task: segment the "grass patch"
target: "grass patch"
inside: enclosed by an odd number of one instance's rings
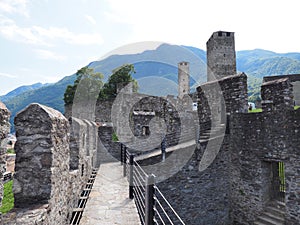
[[[255,108],[257,109],[248,110],[249,113],[255,113],[262,112],[262,109],[260,108]]]
[[[13,148],[9,148],[11,149],[7,149],[7,153],[10,154],[15,154],[15,152]]]
[[[253,113],[262,112],[262,109],[260,108],[255,108],[257,109],[248,110],[249,113]],[[296,110],[300,108],[300,106],[294,106],[294,110]]]
[[[114,132],[112,135],[112,141],[115,142],[119,141],[117,134]]]
[[[14,197],[12,189],[13,183],[12,179],[11,181],[8,182],[4,184],[4,196],[2,202],[2,206],[0,207],[0,211],[3,215],[4,214],[8,212],[12,209],[13,209],[14,205]]]

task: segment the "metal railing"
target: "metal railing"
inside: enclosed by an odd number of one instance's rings
[[[152,174],[148,175],[134,158],[135,155],[130,153],[125,145],[121,144],[121,163],[123,166],[123,176],[128,178],[129,186],[129,198],[134,199],[139,214],[140,220],[142,225],[151,225],[158,224],[156,225],[172,224],[180,225],[185,224],[177,213],[155,183],[155,176]]]
[[[97,172],[94,168],[86,184],[85,183],[84,188],[82,191],[78,200],[77,207],[73,209],[72,216],[71,215],[70,225],[79,225],[83,212],[87,202],[88,198],[93,186],[94,181],[96,177]]]

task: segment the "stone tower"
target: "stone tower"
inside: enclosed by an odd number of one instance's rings
[[[187,62],[182,62],[178,63],[178,97],[181,98],[185,95],[188,94],[189,94],[190,89],[190,85],[189,68],[189,63]]]
[[[206,44],[207,50],[207,81],[217,80],[227,76],[236,74],[236,57],[235,48],[234,33],[230,32],[218,31],[219,32],[214,32],[207,42]]]

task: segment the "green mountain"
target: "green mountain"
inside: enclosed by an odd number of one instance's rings
[[[23,94],[25,92],[37,89],[42,87],[48,85],[48,84],[37,83],[32,85],[27,85],[21,86],[17,88],[3,96],[0,96],[0,101],[5,102],[3,101],[7,102],[10,99],[19,95]]]
[[[241,51],[237,52],[237,68],[239,71],[243,71],[247,73],[247,75],[251,75],[258,78],[262,78],[265,76],[276,75],[293,74],[300,73],[300,53],[291,53],[281,54],[269,51],[258,49],[248,51]]]
[[[1,97],[1,101],[6,104],[7,108],[11,111],[11,119],[12,131],[13,129],[13,120],[16,114],[23,109],[29,104],[34,103],[38,103],[46,105],[63,112],[64,108],[63,95],[67,85],[73,83],[75,79],[75,75],[72,76],[68,76],[57,82],[53,84],[43,85],[39,88],[35,89],[30,89],[26,91],[22,92],[18,95],[12,96],[8,99],[7,95]]]
[[[106,81],[114,69],[124,64],[129,63],[134,64],[136,72],[133,76],[139,83],[139,91],[148,94],[163,95],[170,94],[177,95],[177,66],[178,62],[185,61],[190,62],[190,70],[191,78],[190,82],[192,89],[202,83],[206,81],[206,52],[200,49],[189,46],[182,46],[163,44],[154,50],[148,50],[141,53],[125,55],[113,55],[101,60],[93,62],[88,65],[96,71],[104,74],[104,81]],[[245,72],[248,76],[248,91],[250,100],[254,101],[260,97],[260,87],[263,76],[300,73],[300,53],[292,53],[280,54],[273,52],[260,49],[237,52],[237,67],[238,71]],[[0,100],[4,102],[12,114],[12,120],[18,111],[22,110],[29,104],[34,102],[44,104],[63,112],[64,108],[63,95],[67,85],[72,84],[76,78],[74,74],[64,78],[56,83],[44,85],[40,84],[36,84],[29,86],[25,86],[18,88],[4,96],[0,96]]]

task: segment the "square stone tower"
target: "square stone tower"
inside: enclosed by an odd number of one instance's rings
[[[179,98],[183,98],[184,95],[189,94],[190,90],[190,85],[189,68],[189,62],[179,62],[178,65],[178,96]]]
[[[214,32],[207,42],[206,44],[207,50],[207,81],[217,80],[227,76],[236,74],[236,58],[235,47],[234,32],[217,31],[219,32]]]

